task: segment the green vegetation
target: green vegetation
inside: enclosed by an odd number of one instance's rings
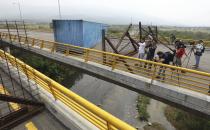
[[[123,31],[122,28],[112,27],[110,27],[110,29],[109,27],[107,31],[108,37],[117,37],[117,38],[122,36],[123,35]]]
[[[166,130],[165,126],[164,128],[163,125],[160,124],[156,122],[154,122],[154,124],[153,122],[151,126],[147,125],[143,127],[144,129],[145,130]]]
[[[50,23],[33,23],[35,24],[31,23],[26,23],[26,29],[31,31],[46,32],[53,32],[52,28],[51,27]]]
[[[186,39],[193,39],[197,40],[201,39],[206,40],[210,40],[210,33],[203,32],[197,31],[199,32],[185,31],[176,31],[178,30],[164,31],[160,30],[159,33],[164,36],[168,37],[171,35],[169,34],[174,34],[177,38]]]
[[[44,74],[58,82],[68,88],[72,87],[75,83],[78,80],[82,78],[82,73],[78,70],[72,67],[68,66],[58,63],[55,62],[45,58],[38,56],[25,52],[24,53],[20,50],[16,49],[11,49],[11,54],[20,59],[26,63]]]
[[[170,37],[171,34],[173,34],[178,38],[183,40],[186,39],[190,39],[199,40],[201,39],[205,41],[210,41],[210,28],[208,27],[167,27],[161,26],[157,28],[159,29],[158,30],[159,34],[165,37]],[[113,25],[109,27],[107,33],[109,38],[110,37],[116,37],[120,38],[128,26],[129,25]],[[130,32],[131,35],[132,33],[132,37],[138,39],[139,35],[138,31],[138,27],[137,25],[133,25],[129,32]],[[146,34],[143,30],[143,35],[147,35]],[[210,43],[207,43],[207,46],[210,46]],[[146,29],[146,26],[145,27]]]
[[[209,130],[210,128],[210,120],[207,120],[196,116],[186,112],[182,110],[181,110],[168,106],[167,108],[166,106],[165,113],[166,117],[173,125],[177,130]]]
[[[143,95],[139,95],[138,97],[137,110],[138,108],[139,117],[141,121],[147,121],[149,117],[150,117],[148,112],[147,111],[147,105],[150,104],[150,98]]]

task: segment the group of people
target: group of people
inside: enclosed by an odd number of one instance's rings
[[[138,42],[139,46],[138,58],[143,59],[145,59],[145,54],[146,56],[146,60],[154,61],[156,62],[160,62],[164,64],[170,64],[181,67],[182,65],[182,59],[185,54],[187,58],[188,56],[188,54],[186,54],[186,47],[182,41],[180,40],[176,40],[174,43],[175,48],[174,50],[170,52],[170,51],[165,52],[161,51],[158,51],[155,56],[155,53],[157,46],[153,40],[153,39],[149,37],[147,41],[147,43],[143,38],[139,43]],[[193,68],[197,68],[199,67],[200,59],[202,55],[203,54],[205,49],[204,42],[201,40],[200,39],[197,43],[193,44],[192,49],[191,49],[195,56],[195,65],[193,65]]]
[[[153,60],[157,46],[156,45],[152,40],[151,38],[146,44],[144,37],[138,44],[139,44],[139,47],[138,58],[143,59],[144,59],[144,58],[146,54],[146,60]]]

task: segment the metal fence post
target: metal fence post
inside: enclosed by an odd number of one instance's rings
[[[153,84],[154,78],[155,80],[157,67],[158,66],[154,65],[154,70],[152,74],[151,81],[150,85],[151,84]]]
[[[68,56],[70,52],[69,47],[68,45],[65,51],[65,55]]]
[[[107,120],[107,130],[111,130],[111,126],[109,122]]]
[[[53,43],[52,50],[51,48],[51,52],[52,54],[55,50],[56,52],[56,43]]]
[[[51,81],[46,80],[47,83],[49,88],[50,88],[50,90],[56,102],[57,98],[55,94],[54,89],[53,89]]]
[[[35,39],[32,39],[32,48],[35,44]]]
[[[140,21],[139,23],[139,39],[141,42],[142,38],[142,26]]]
[[[113,57],[112,60],[113,58],[112,65],[112,70],[114,70],[116,66],[116,57],[114,55]]]
[[[42,40],[40,45],[40,49],[42,49],[44,46],[44,40]]]
[[[87,62],[89,57],[89,50],[87,49],[85,49],[85,62]]]

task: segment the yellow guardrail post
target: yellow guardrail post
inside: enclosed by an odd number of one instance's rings
[[[112,60],[113,58],[112,63],[112,70],[114,70],[117,62],[116,59],[118,58],[114,56],[113,56]]]
[[[151,77],[151,83],[149,84],[153,84],[153,82],[156,77],[156,75],[157,65],[154,65],[154,69]]]
[[[12,34],[11,39],[13,42],[16,40],[16,36],[18,35],[13,35]]]
[[[69,46],[66,46],[65,55],[68,56],[70,52]]]
[[[111,130],[111,126],[109,122],[107,120],[107,130]]]
[[[22,37],[21,36],[19,37],[20,43],[18,44],[21,44]]]
[[[44,40],[42,40],[40,45],[40,49],[42,49],[44,46]]]
[[[85,58],[84,57],[85,61],[86,62],[87,62],[89,57],[89,50],[87,49],[85,49],[85,56],[84,54]]]
[[[52,82],[46,79],[45,81],[47,82],[48,86],[49,87],[52,94],[55,100],[57,100],[56,95],[54,91],[54,89],[52,85]]]
[[[54,41],[52,48],[51,49],[51,53],[55,52],[56,50],[56,43]]]
[[[32,39],[32,48],[35,44],[35,39]]]

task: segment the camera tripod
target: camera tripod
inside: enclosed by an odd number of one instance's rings
[[[187,68],[188,67],[191,56],[194,51],[194,46],[193,46],[188,53],[183,61],[183,64],[187,59],[187,63],[185,67]]]

